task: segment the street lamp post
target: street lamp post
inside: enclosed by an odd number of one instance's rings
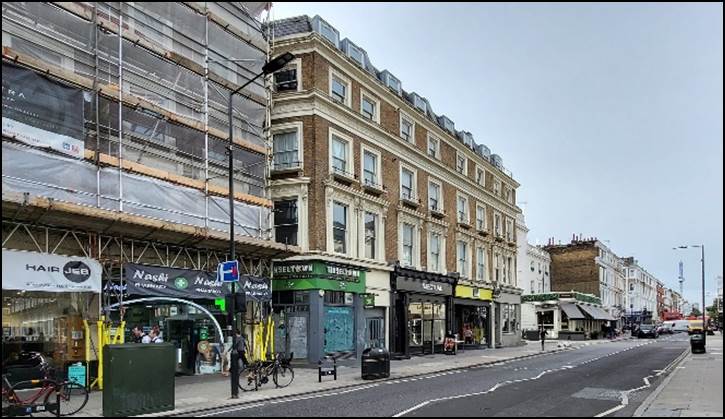
[[[695,248],[701,248],[701,258],[702,280],[702,306],[701,310],[702,314],[702,328],[703,342],[706,343],[706,337],[705,310],[705,256],[704,251],[705,247],[703,243],[702,245],[677,246],[674,250],[680,249]]]
[[[294,59],[294,55],[288,52],[281,55],[275,58],[263,66],[262,72],[258,74],[230,93],[228,103],[229,143],[228,147],[229,163],[228,171],[229,185],[230,247],[230,260],[236,260],[235,248],[234,227],[235,220],[234,213],[234,182],[233,177],[234,167],[234,159],[233,152],[234,148],[233,135],[233,97],[246,87],[259,78],[265,75],[273,73],[282,68],[289,62]],[[236,331],[236,283],[232,282],[231,290],[232,296],[230,305],[232,329],[232,340],[231,363],[230,373],[231,379],[231,398],[239,398],[239,393],[238,379],[239,373],[239,353],[237,348]]]

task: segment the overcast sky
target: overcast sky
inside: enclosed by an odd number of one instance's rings
[[[701,301],[699,251],[693,250],[672,251],[673,245],[705,243],[707,290],[715,292],[715,277],[723,273],[723,3],[699,4],[426,4],[404,3],[390,4],[274,3],[272,14],[275,19],[304,14],[321,16],[367,52],[375,68],[389,70],[402,81],[403,88],[426,96],[436,114],[444,114],[498,154],[519,183],[518,200],[525,213],[532,243],[544,243],[550,236],[567,243],[574,233],[598,237],[621,256],[634,256],[648,270],[672,288],[677,288],[677,262],[685,261],[685,295],[691,301]]]

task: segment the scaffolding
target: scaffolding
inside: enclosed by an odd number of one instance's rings
[[[60,2],[56,3],[7,2],[3,4],[3,193],[28,194],[99,209],[219,231],[228,231],[228,166],[225,147],[229,144],[227,103],[230,92],[258,73],[271,52],[258,15],[265,3],[218,3]],[[234,99],[233,125],[235,200],[235,218],[241,235],[269,241],[272,208],[267,185],[270,150],[268,106],[271,96],[264,79],[251,84]],[[74,155],[61,147],[35,144],[27,139],[39,131],[62,137],[82,148]],[[6,101],[6,90],[25,94],[24,100]],[[15,128],[6,131],[6,119]]]

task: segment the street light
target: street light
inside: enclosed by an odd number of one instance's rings
[[[230,227],[230,260],[236,260],[235,249],[234,226],[234,186],[233,175],[234,171],[233,167],[234,163],[233,154],[233,97],[250,84],[262,76],[270,74],[282,68],[296,57],[292,54],[288,52],[275,58],[264,65],[261,73],[260,73],[230,93],[228,102],[229,134],[229,144],[228,148],[229,160],[228,174],[229,180],[229,205]],[[236,332],[236,309],[235,305],[236,295],[236,283],[232,282],[231,294],[232,293],[230,310],[232,314],[231,318],[232,328],[231,374],[231,398],[239,398],[238,375],[239,377],[239,353],[237,349]]]
[[[693,248],[700,248],[701,250],[702,281],[702,325],[703,343],[706,344],[706,335],[705,312],[705,258],[704,251],[705,247],[704,244],[699,245],[679,246],[672,249],[675,250]]]

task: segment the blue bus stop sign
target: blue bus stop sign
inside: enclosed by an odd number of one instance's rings
[[[223,282],[239,282],[239,270],[238,261],[227,261],[219,264],[218,270],[218,278]]]

